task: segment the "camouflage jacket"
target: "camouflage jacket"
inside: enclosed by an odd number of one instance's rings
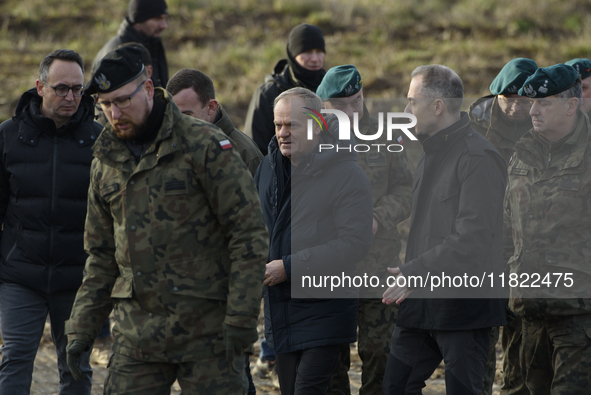
[[[253,178],[257,169],[263,158],[263,156],[257,146],[252,139],[236,128],[229,116],[223,107],[219,104],[220,119],[214,124],[218,127],[235,143],[234,145],[240,156],[245,163]]]
[[[509,167],[509,178],[505,201],[505,228],[511,227],[513,232],[505,235],[504,250],[511,272],[519,275],[517,287],[511,288],[511,307],[526,320],[591,313],[591,287],[591,244],[591,147],[589,118],[579,111],[577,124],[573,132],[556,142],[551,143],[532,129],[519,140]],[[572,273],[573,283],[569,288],[570,281],[557,278],[559,274]],[[550,285],[543,280],[549,274]]]
[[[399,256],[401,248],[400,236],[396,225],[410,216],[412,203],[412,194],[411,190],[414,168],[408,159],[405,151],[398,153],[387,151],[386,146],[397,143],[396,138],[392,141],[387,141],[385,131],[380,139],[370,144],[385,144],[377,151],[374,146],[370,152],[358,152],[357,163],[362,169],[370,181],[373,204],[373,216],[377,219],[379,224],[377,232],[373,239],[369,254],[358,266],[359,273],[365,273],[385,278],[390,275],[385,268],[389,267],[396,267],[400,265]],[[368,110],[364,107],[364,115],[360,121],[359,128],[362,133],[370,135],[375,134],[378,128],[378,119],[369,116]],[[376,288],[366,290],[377,294],[370,297],[381,297],[383,290]]]
[[[513,148],[516,142],[532,127],[531,120],[523,122],[514,122],[506,120],[502,115],[498,105],[496,96],[487,96],[479,99],[471,105],[468,113],[471,121],[472,128],[487,138],[497,149],[507,164],[513,152]]]
[[[260,308],[262,285],[268,251],[268,237],[253,179],[235,150],[224,145],[225,136],[213,125],[181,114],[166,91],[157,87],[155,98],[167,102],[163,121],[155,141],[137,164],[125,144],[116,137],[110,125],[105,128],[94,146],[95,158],[92,165],[84,243],[88,255],[83,283],[78,292],[66,330],[70,341],[79,338],[86,341],[94,339],[113,307],[115,316],[114,337],[114,352],[146,361],[184,362],[203,358],[224,352],[222,323],[243,327],[255,327]]]

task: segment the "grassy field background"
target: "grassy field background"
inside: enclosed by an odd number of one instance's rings
[[[259,0],[191,1],[169,0],[169,28],[163,34],[171,75],[183,67],[198,68],[213,78],[218,98],[229,111],[236,124],[241,128],[251,95],[277,61],[284,57],[287,37],[293,26],[305,22],[319,25],[325,34],[327,51],[326,68],[351,63],[358,67],[364,80],[364,96],[379,98],[405,97],[412,69],[421,64],[440,63],[455,69],[463,80],[467,98],[488,94],[488,86],[503,65],[513,57],[530,57],[543,67],[577,57],[591,57],[591,1],[587,0],[334,0]],[[38,64],[45,55],[58,48],[70,48],[81,54],[88,68],[102,45],[115,34],[127,9],[127,1],[105,0],[4,0],[0,5],[0,122],[12,116],[20,94],[33,86],[38,73]]]

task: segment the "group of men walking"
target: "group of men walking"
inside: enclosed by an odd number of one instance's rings
[[[403,149],[409,137],[386,128],[364,105],[363,78],[353,64],[324,69],[326,49],[322,30],[310,24],[297,25],[288,36],[287,54],[252,97],[243,134],[217,99],[211,78],[196,69],[181,69],[169,79],[160,33],[166,28],[167,6],[163,0],[132,0],[118,36],[106,44],[95,60],[90,81],[85,85],[82,57],[70,50],[55,50],[41,61],[36,87],[23,94],[13,118],[0,125],[0,324],[4,342],[0,367],[0,393],[29,394],[34,359],[48,313],[58,357],[59,394],[90,394],[92,379],[89,357],[94,340],[111,314],[113,318],[113,344],[104,394],[163,394],[178,380],[184,394],[255,394],[247,358],[256,340],[261,297],[264,301],[265,335],[257,371],[276,374],[282,394],[349,394],[350,343],[357,341],[362,365],[361,394],[418,394],[443,359],[447,394],[491,394],[496,368],[495,344],[500,336],[504,353],[502,394],[586,394],[591,374],[590,251],[591,227],[591,156],[590,137],[591,61],[581,58],[541,69],[532,59],[516,58],[506,64],[490,86],[491,95],[477,100],[466,113],[461,111],[464,89],[459,75],[442,65],[419,66],[412,73],[405,111],[416,119],[413,131],[423,148],[415,171],[404,150],[375,149],[395,142]],[[381,297],[361,295],[354,285],[334,292],[305,285],[304,278],[353,277],[364,274],[378,278]],[[447,277],[483,277],[479,286],[428,287],[428,281]],[[398,260],[402,241],[396,225],[412,216],[404,264]],[[354,150],[358,140],[372,140],[374,150]],[[331,112],[348,116],[350,133],[343,133],[341,119]]]

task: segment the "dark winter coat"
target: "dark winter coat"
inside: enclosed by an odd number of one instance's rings
[[[302,273],[322,273],[340,276],[342,272],[351,275],[355,275],[355,265],[368,254],[372,239],[372,201],[369,181],[359,166],[355,163],[356,153],[334,151],[318,153],[318,147],[302,158],[299,165],[293,169],[290,180],[285,171],[285,166],[289,166],[289,160],[281,154],[275,136],[269,145],[269,153],[263,160],[255,177],[270,238],[269,261],[283,259],[288,280],[273,286],[264,286],[265,314],[265,337],[278,354],[316,347],[355,342],[356,334],[358,300],[354,298],[346,299],[333,299],[291,298],[292,292],[302,283]],[[320,143],[337,144],[333,136],[323,131]],[[297,292],[308,292],[300,287]]]
[[[78,110],[66,125],[63,133],[57,134],[54,121],[41,115],[39,107],[42,100],[32,88],[21,97],[14,117],[0,125],[0,222],[5,226],[0,238],[0,281],[18,284],[49,294],[62,291],[76,291],[81,284],[84,265],[87,256],[83,248],[83,237],[91,163],[93,157],[91,148],[103,128],[93,120],[93,102],[91,98],[83,96]]]
[[[95,58],[92,65],[91,75],[94,75],[100,61],[107,54],[112,51],[117,47],[122,44],[130,42],[136,42],[145,46],[148,50],[152,59],[153,74],[151,78],[155,87],[166,87],[169,77],[166,57],[164,48],[160,37],[149,37],[134,29],[132,24],[125,17],[119,28],[117,35],[107,42],[99,52]]]
[[[485,281],[482,288],[447,288],[447,293],[440,289],[433,293],[428,289],[417,287],[400,306],[397,323],[400,327],[433,330],[467,330],[505,325],[504,299],[498,298],[464,298],[468,295],[483,296],[492,294],[488,275],[492,272],[496,280],[503,267],[502,256],[503,200],[506,183],[506,168],[504,160],[492,144],[471,128],[467,114],[463,113],[461,120],[430,137],[422,139],[423,151],[419,159],[413,183],[413,205],[410,230],[406,253],[406,263],[400,267],[404,276],[441,276],[443,271],[447,276],[477,276],[481,278],[486,272]]]
[[[296,87],[310,88],[302,81],[298,81],[293,74],[288,64],[287,59],[282,59],[276,65],[273,70],[273,74],[267,74],[265,78],[265,82],[257,88],[252,97],[250,102],[245,121],[244,132],[247,136],[251,137],[265,156],[268,152],[268,145],[275,133],[274,126],[273,104],[276,97],[286,90]]]

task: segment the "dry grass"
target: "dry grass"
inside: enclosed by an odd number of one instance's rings
[[[463,79],[467,96],[475,97],[487,93],[490,82],[504,63],[514,57],[531,57],[544,66],[578,57],[591,56],[591,3],[585,0],[519,0],[341,0],[263,0],[191,1],[169,0],[169,29],[163,34],[171,74],[184,67],[198,68],[213,78],[220,101],[228,108],[237,124],[241,126],[252,93],[284,53],[287,36],[292,27],[303,22],[318,24],[325,33],[327,45],[327,67],[351,63],[359,68],[364,78],[366,97],[405,97],[411,70],[420,64],[439,63],[453,67]],[[34,85],[38,64],[44,55],[58,48],[70,48],[80,52],[88,66],[105,42],[115,34],[127,8],[122,2],[113,0],[8,0],[0,6],[0,84],[5,92],[0,98],[0,121],[10,117],[22,92]]]

